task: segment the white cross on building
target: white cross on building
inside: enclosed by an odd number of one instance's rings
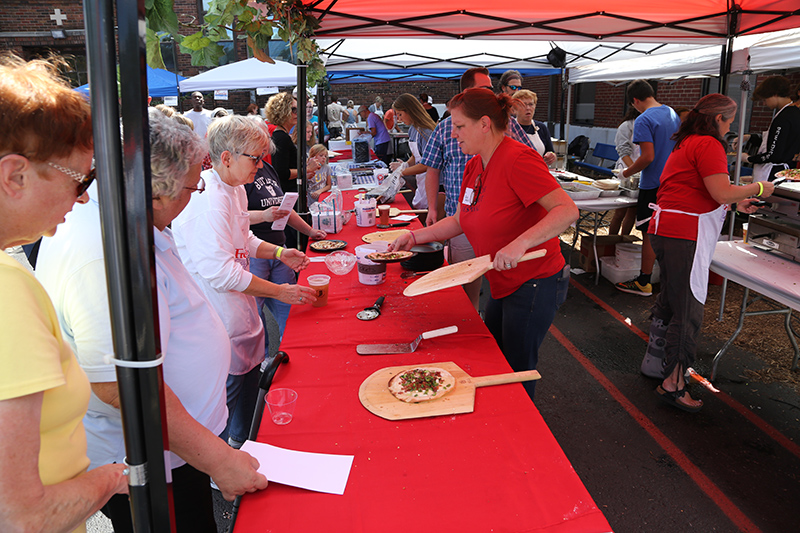
[[[66,14],[62,14],[60,9],[55,9],[54,14],[50,15],[50,19],[56,22],[57,26],[61,26],[63,25],[63,21],[67,19],[67,18]]]

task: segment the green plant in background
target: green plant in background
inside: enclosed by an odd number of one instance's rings
[[[173,9],[173,0],[146,0],[147,36],[147,61],[153,68],[164,68],[159,40],[171,36],[180,46],[180,51],[191,55],[193,65],[215,67],[225,52],[219,41],[231,40],[230,33],[235,32],[239,38],[246,39],[255,57],[263,61],[272,62],[269,56],[269,43],[273,35],[289,44],[290,49],[296,50],[296,61],[308,65],[308,85],[313,86],[325,77],[325,67],[319,56],[320,49],[313,38],[314,32],[319,26],[317,19],[306,13],[301,0],[212,0],[202,23],[180,24]],[[193,34],[183,35],[178,32],[181,26],[197,30]]]

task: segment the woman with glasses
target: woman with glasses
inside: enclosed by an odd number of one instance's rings
[[[406,250],[418,243],[447,240],[464,232],[477,256],[490,255],[494,268],[485,275],[491,287],[491,296],[486,308],[485,322],[514,371],[535,369],[538,361],[538,350],[551,324],[557,309],[565,300],[569,279],[569,268],[561,254],[558,236],[578,218],[578,208],[550,174],[541,157],[522,144],[505,135],[513,105],[510,97],[503,93],[495,94],[488,89],[471,88],[455,96],[449,103],[454,137],[463,153],[473,156],[466,165],[456,213],[420,230],[406,233],[393,242],[392,250]],[[518,261],[527,251],[546,249],[543,257],[522,262]],[[533,398],[534,382],[528,382],[527,389]]]
[[[513,70],[508,70],[503,73],[499,81],[499,91],[504,94],[511,96],[516,92],[522,89],[522,77],[519,71]]]
[[[517,105],[517,110],[516,117],[517,121],[528,136],[537,152],[542,156],[546,164],[549,166],[555,163],[557,156],[556,156],[548,128],[542,121],[533,120],[538,98],[535,92],[524,89],[514,92],[512,97]]]
[[[6,253],[0,252],[0,388],[0,530],[24,531],[85,531],[85,520],[102,507],[113,494],[128,492],[124,465],[106,465],[87,472],[89,464],[83,422],[90,396],[90,384],[61,332],[55,310],[45,290],[28,271]],[[75,203],[88,202],[87,188],[94,178],[91,110],[86,100],[61,79],[58,68],[67,66],[61,60],[25,62],[11,54],[0,57],[0,237],[0,250],[32,242],[45,235],[51,236]]]
[[[275,298],[287,304],[307,304],[315,301],[314,291],[307,287],[288,283],[278,285],[253,275],[250,271],[250,258],[277,259],[296,272],[306,267],[309,261],[302,252],[262,241],[250,232],[250,219],[244,185],[252,182],[263,163],[264,149],[269,146],[267,133],[253,120],[236,115],[219,118],[209,126],[207,137],[213,168],[201,173],[205,186],[204,194],[194,194],[186,207],[174,220],[172,226],[181,259],[223,321],[231,341],[231,362],[227,384],[229,418],[223,437],[236,447],[246,440],[255,405],[260,365],[265,356],[265,335],[254,297]]]
[[[267,479],[257,473],[258,462],[249,455],[231,448],[219,438],[227,422],[226,379],[230,365],[230,342],[226,329],[216,312],[180,260],[169,225],[193,197],[204,192],[204,183],[200,175],[200,163],[207,150],[204,142],[185,125],[151,108],[149,112],[150,158],[157,294],[161,348],[166,357],[163,365],[168,433],[170,440],[169,466],[171,470],[176,529],[180,532],[216,532],[209,478],[213,478],[225,498],[265,488]],[[93,200],[70,213],[64,226],[55,237],[44,239],[36,275],[52,296],[62,330],[89,378],[93,392],[85,422],[90,470],[104,464],[123,463],[125,452],[115,367],[104,360],[113,350],[98,201]],[[102,510],[111,520],[117,533],[133,532],[129,498],[125,495],[115,495]]]

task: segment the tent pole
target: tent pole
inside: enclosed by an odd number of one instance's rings
[[[155,290],[150,283],[155,277],[154,259],[152,254],[153,238],[146,121],[146,80],[144,54],[144,16],[144,0],[118,2],[117,7],[119,29],[121,82],[126,148],[124,152],[120,143],[113,0],[85,0],[84,7],[87,54],[91,86],[96,165],[101,178],[98,182],[114,350],[117,359],[132,361],[151,361],[158,358],[158,336],[154,326],[157,312],[154,306]],[[161,423],[163,386],[160,366],[141,369],[118,367],[116,369],[126,450],[126,461],[130,466],[129,486],[134,526],[137,532],[170,532],[170,510],[164,463],[164,437]]]
[[[739,118],[738,137],[734,177],[734,185],[739,186],[740,180],[742,163],[741,159],[745,125],[745,116],[747,112],[748,96],[750,92],[751,88],[749,76],[752,72],[749,68],[749,57],[747,69],[743,72],[743,76],[741,84],[741,92],[739,108]],[[722,321],[723,317],[727,286],[727,277],[723,281],[721,294],[718,321]],[[733,235],[735,227],[735,211],[732,209],[728,232],[728,241],[733,240]]]
[[[298,203],[298,212],[304,213],[308,210],[307,199],[307,188],[306,175],[307,157],[306,159],[307,145],[306,132],[308,119],[306,110],[307,100],[307,65],[301,63],[297,65],[297,108],[298,108],[296,129],[298,142],[297,179]],[[298,231],[298,235],[297,242],[300,249],[304,248],[301,241],[305,236]],[[324,131],[320,122],[320,136],[322,136]]]

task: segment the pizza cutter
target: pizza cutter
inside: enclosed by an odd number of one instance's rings
[[[385,295],[377,299],[375,303],[371,306],[357,313],[357,318],[366,321],[373,320],[379,317],[380,313],[381,307],[385,299]]]

